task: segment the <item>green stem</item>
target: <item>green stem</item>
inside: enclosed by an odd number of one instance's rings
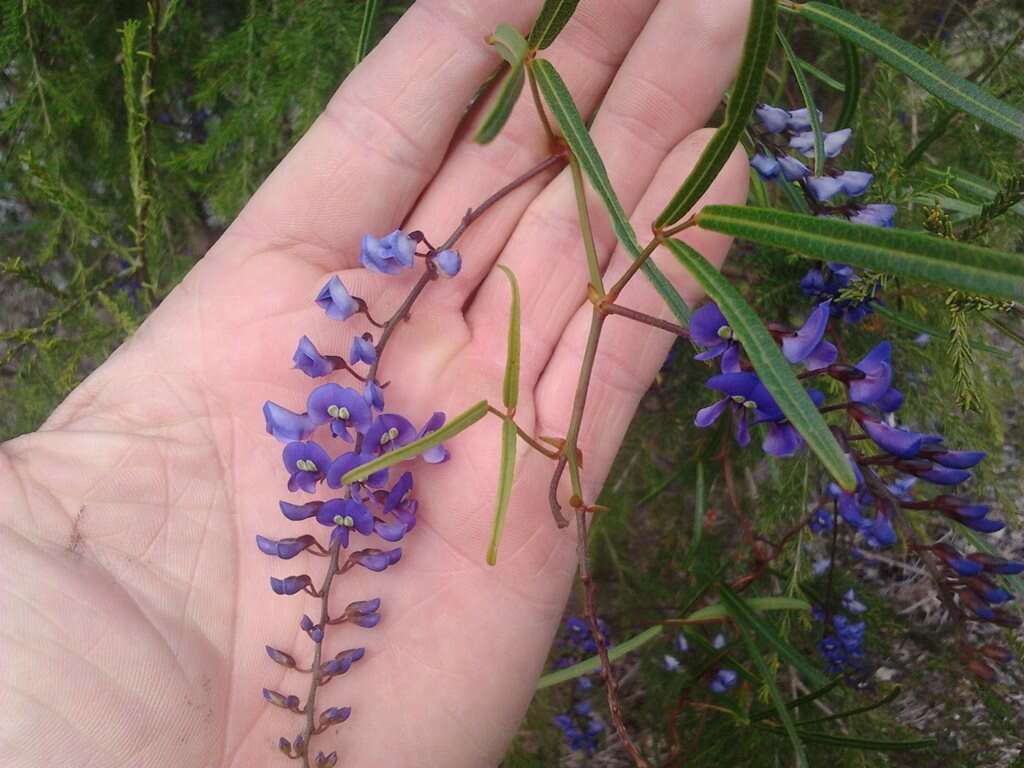
[[[607,293],[609,300],[614,301],[632,278],[643,266],[654,252],[660,243],[659,238],[654,238],[647,245],[637,256],[622,275]]]
[[[605,315],[595,307],[592,316],[590,329],[585,349],[564,448],[573,493],[579,503],[583,504],[583,494],[579,471],[578,452],[577,444],[590,383],[596,358]]]
[[[492,406],[488,405],[488,412],[498,417],[504,421],[508,421],[514,426],[519,437],[531,447],[549,459],[557,459],[560,455],[558,451],[544,445],[530,435],[516,422],[512,416]]]
[[[578,161],[574,156],[570,155],[569,160],[572,176],[581,232],[585,247],[591,288],[599,296],[605,295],[602,273],[594,241],[583,177]]]

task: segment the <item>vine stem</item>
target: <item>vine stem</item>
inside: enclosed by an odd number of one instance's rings
[[[496,416],[504,421],[510,422],[516,430],[518,436],[532,448],[546,457],[550,459],[559,459],[560,453],[556,450],[544,445],[534,438],[517,423],[511,414],[507,413],[496,408],[488,404],[488,412]]]
[[[578,536],[577,548],[580,578],[584,591],[585,615],[588,621],[597,649],[601,664],[601,673],[605,683],[609,708],[613,724],[620,741],[626,749],[637,768],[650,768],[650,764],[644,757],[632,739],[624,723],[617,680],[608,655],[608,649],[597,619],[595,589],[593,579],[589,570],[587,539],[587,509],[579,505],[576,509],[576,516]]]
[[[365,381],[376,381],[377,372],[385,350],[395,331],[409,315],[414,305],[425,289],[439,275],[432,259],[427,258],[424,270],[400,305],[382,327],[379,339],[376,344],[376,360],[370,367]],[[469,227],[500,200],[536,176],[564,159],[564,155],[553,154],[494,193],[475,208],[468,210],[458,226],[439,248],[430,248],[429,256],[452,247]],[[305,707],[305,727],[302,735],[304,743],[301,754],[303,768],[312,768],[310,762],[311,741],[316,732],[316,700],[320,685],[320,668],[325,637],[316,645],[311,666],[312,674]],[[339,575],[340,540],[332,541],[328,553],[328,568],[319,591],[320,607],[320,617],[319,626],[323,632],[331,623],[329,609],[331,590],[335,576]],[[358,434],[354,447],[356,454],[362,450],[363,435]]]

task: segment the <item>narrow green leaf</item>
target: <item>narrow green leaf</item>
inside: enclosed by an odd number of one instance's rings
[[[491,538],[487,553],[487,563],[492,566],[496,564],[498,547],[504,528],[506,515],[510,500],[515,468],[517,441],[517,435],[515,426],[511,419],[504,419],[502,423],[502,433],[500,467],[495,514]]]
[[[380,5],[379,0],[366,0],[358,39],[355,52],[355,63],[357,64],[361,62],[369,52],[373,43],[373,34],[377,19],[379,15]]]
[[[849,40],[839,37],[840,46],[844,62],[844,96],[841,110],[836,122],[835,128],[840,129],[853,126],[859,104],[860,88],[862,78],[860,54],[857,48]],[[844,8],[842,0],[825,0],[840,9]]]
[[[753,633],[756,637],[765,642],[784,660],[788,662],[815,686],[823,686],[830,680],[800,652],[779,635],[773,627],[762,619],[752,607],[726,584],[722,584],[719,589],[721,599],[739,625]]]
[[[800,92],[808,112],[812,132],[814,136],[814,175],[819,176],[823,175],[826,160],[823,133],[821,122],[813,95],[798,58],[781,30],[777,29],[777,37],[796,80]]]
[[[514,409],[518,401],[520,365],[520,353],[521,303],[518,282],[514,273],[507,266],[497,265],[505,274],[509,281],[512,293],[508,334],[505,373],[503,385],[503,402],[507,409]]]
[[[605,166],[561,77],[550,63],[542,59],[535,59],[529,65],[544,99],[550,108],[574,156],[607,210],[616,236],[631,256],[636,259],[642,251],[637,241],[637,237],[611,184]],[[642,270],[682,325],[689,324],[689,311],[684,300],[653,261],[649,259],[643,263]]]
[[[855,708],[830,715],[809,719],[802,720],[797,723],[801,727],[820,723],[846,719],[875,710],[891,702],[897,698],[902,690],[897,686],[888,694],[878,701]]]
[[[600,668],[600,660],[598,656],[594,656],[576,664],[541,677],[536,686],[536,690],[547,688],[579,677],[592,672]],[[662,625],[656,625],[627,640],[613,646],[608,649],[609,660],[614,661],[646,644],[660,635],[664,629]]]
[[[833,218],[808,216],[775,210],[732,206],[707,206],[697,217],[697,224],[703,228],[790,250],[811,258],[846,263],[874,270],[987,295],[1024,301],[1024,256],[959,242],[923,233],[861,225]]]
[[[761,677],[762,681],[767,687],[776,712],[784,730],[789,738],[793,747],[797,766],[801,768],[807,768],[808,764],[806,752],[785,701],[779,691],[774,679],[774,675],[762,656],[751,631],[744,623],[738,621],[741,634],[750,656]]]
[[[547,48],[555,39],[568,22],[574,12],[579,0],[546,0],[531,30],[529,37],[529,46],[535,50]]]
[[[955,218],[960,219],[979,215],[982,211],[982,205],[957,198],[953,198],[933,192],[923,192],[914,195],[913,202],[923,205],[940,207],[955,214],[960,214]]]
[[[747,600],[747,605],[756,612],[788,610],[811,611],[811,605],[803,600],[787,597],[757,597]],[[725,603],[714,603],[691,613],[680,621],[687,623],[700,623],[724,619],[732,613]]]
[[[694,485],[695,493],[693,531],[690,548],[690,552],[696,552],[701,542],[706,511],[706,496],[704,463],[699,461],[696,465],[696,473]]]
[[[495,32],[487,38],[487,42],[495,48],[505,61],[511,65],[522,64],[528,52],[527,41],[518,30],[506,23],[501,23],[496,28]]]
[[[484,400],[477,403],[444,425],[440,429],[402,447],[386,453],[374,460],[351,470],[341,478],[341,483],[345,484],[365,480],[369,475],[415,457],[427,450],[457,435],[484,417],[488,411],[488,402]]]
[[[797,729],[802,740],[808,743],[821,744],[841,748],[883,752],[920,750],[935,746],[936,739],[924,739],[900,741],[895,741],[849,737]],[[786,732],[780,727],[757,723],[753,727],[781,735]]]
[[[804,59],[798,58],[797,60],[801,69],[828,87],[839,92],[845,92],[846,86],[828,74]]]
[[[778,346],[761,321],[734,286],[697,252],[679,240],[673,239],[664,243],[698,281],[706,292],[717,304],[729,322],[761,380],[783,412],[824,466],[842,487],[852,491],[856,486],[856,480],[849,460],[840,447],[825,421],[795,376],[792,368],[783,356]],[[704,216],[703,211],[698,218],[699,222]]]
[[[703,151],[695,167],[655,221],[657,227],[664,228],[678,221],[691,210],[722,169],[746,128],[757,101],[766,68],[770,57],[776,25],[776,0],[753,0],[740,68],[726,108],[724,121]]]
[[[940,99],[968,113],[991,126],[1018,139],[1024,139],[1024,112],[996,98],[980,87],[952,71],[920,49],[850,12],[818,2],[809,2],[792,7],[795,12],[818,25],[831,30],[841,37],[874,54]]]
[[[947,171],[930,167],[925,169],[926,174],[935,179],[942,182],[948,181],[957,191],[983,201],[992,201],[998,193],[997,187],[985,179],[960,169],[951,169]],[[1024,202],[1016,204],[1009,210],[1017,215],[1024,217]],[[980,206],[976,210],[980,211]]]
[[[840,676],[833,679],[826,685],[812,691],[804,695],[791,700],[786,704],[787,708],[792,710],[818,699],[824,696],[843,682],[843,678]],[[766,709],[750,714],[750,720],[752,723],[770,717],[775,709]]]
[[[923,333],[937,339],[948,340],[950,336],[948,329],[944,330],[937,329],[903,313],[898,312],[883,304],[875,303],[874,312],[884,319],[908,330],[919,334]],[[971,340],[971,347],[1004,358],[1011,357],[1006,351],[982,342]]]
[[[521,93],[525,82],[524,64],[520,63],[511,67],[505,74],[497,89],[495,98],[488,110],[473,138],[474,143],[486,144],[492,141],[498,135],[510,116]]]

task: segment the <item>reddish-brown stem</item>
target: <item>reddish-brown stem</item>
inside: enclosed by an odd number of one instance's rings
[[[650,764],[644,757],[632,739],[624,722],[617,678],[611,664],[605,639],[601,631],[596,612],[595,586],[589,568],[587,540],[587,509],[581,505],[576,507],[576,516],[578,535],[577,547],[580,579],[584,592],[584,612],[589,624],[601,664],[601,674],[605,684],[609,709],[613,724],[619,739],[637,768],[650,768]]]
[[[608,304],[600,303],[600,310],[604,313],[625,317],[644,324],[664,330],[683,338],[689,338],[689,330],[682,326],[626,307],[615,304]]]
[[[515,428],[518,436],[531,447],[549,459],[556,460],[561,455],[559,451],[544,445],[527,433],[515,420],[512,416],[492,406],[488,405],[488,412],[496,416],[505,421],[509,421]]]

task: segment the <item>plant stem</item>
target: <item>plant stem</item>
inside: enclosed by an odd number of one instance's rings
[[[538,115],[551,146],[557,146],[562,142],[555,133],[546,114],[536,81],[531,67],[527,65],[526,69],[532,97]]]
[[[607,292],[610,301],[615,301],[622,290],[632,278],[643,266],[646,261],[654,252],[660,243],[659,238],[653,238],[628,267],[623,274]]]
[[[488,412],[498,417],[504,421],[508,421],[514,426],[519,437],[531,447],[549,459],[558,459],[560,455],[559,452],[544,445],[530,435],[517,423],[511,415],[492,406],[488,405]]]
[[[661,329],[674,334],[682,338],[689,338],[690,334],[688,329],[680,325],[625,307],[615,304],[603,304],[601,308],[603,313],[622,316],[647,325]]]
[[[593,237],[592,229],[583,178],[579,163],[574,156],[569,155],[569,160],[578,212],[580,227],[586,252],[591,288],[598,296],[604,296],[605,293],[601,268]]]

